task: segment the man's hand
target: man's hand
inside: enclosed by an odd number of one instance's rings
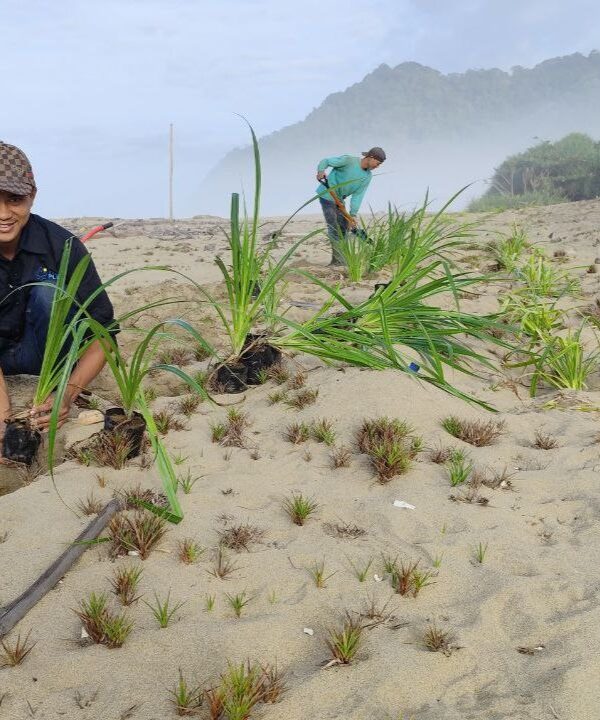
[[[318,181],[320,182],[322,179],[326,178],[326,172],[324,171],[319,171],[316,176]]]
[[[32,409],[30,413],[32,424],[39,430],[43,432],[47,432],[50,424],[51,415],[54,404],[53,395],[43,404]],[[71,397],[65,396],[62,403],[58,417],[57,427],[61,427],[67,421],[72,403]]]
[[[354,230],[357,228],[357,221],[355,216],[351,215],[349,217],[348,223],[349,229]]]

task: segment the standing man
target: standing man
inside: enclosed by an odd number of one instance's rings
[[[328,237],[332,248],[332,259],[330,265],[335,266],[342,266],[344,261],[339,249],[339,240],[345,236],[346,232],[356,227],[356,219],[362,200],[371,180],[371,171],[380,166],[386,159],[386,155],[382,147],[373,147],[368,151],[362,153],[362,158],[349,155],[325,158],[319,162],[317,169],[317,179],[320,183],[317,191],[327,226]],[[349,220],[336,205],[330,192],[321,182],[326,177],[328,181],[329,187],[343,203],[346,197],[351,197]],[[329,168],[333,168],[327,177],[326,170]]]
[[[4,422],[12,410],[4,376],[19,374],[39,375],[47,337],[54,290],[47,286],[21,287],[34,282],[54,283],[56,279],[65,242],[73,237],[69,262],[70,273],[87,252],[83,244],[66,229],[31,213],[37,190],[31,166],[25,154],[18,148],[0,141],[0,440],[4,434]],[[105,363],[104,353],[99,341],[94,341],[86,350],[73,370],[60,412],[60,425],[67,419],[71,404],[85,387],[98,375]],[[106,292],[102,290],[88,306],[89,314],[106,327],[114,327],[113,308]],[[94,266],[90,261],[77,294],[77,301],[83,302],[99,289],[102,283]],[[52,397],[47,403],[30,411],[38,428],[43,430],[48,427],[53,404]]]

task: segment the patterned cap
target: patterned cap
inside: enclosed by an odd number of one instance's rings
[[[0,141],[0,190],[18,195],[28,195],[36,189],[35,181],[32,168],[27,156],[18,148],[12,145]]]

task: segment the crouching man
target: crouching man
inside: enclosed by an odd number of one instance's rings
[[[31,166],[25,154],[15,146],[0,142],[0,440],[4,434],[4,422],[11,414],[11,404],[4,376],[19,374],[39,375],[45,347],[54,290],[46,285],[23,287],[29,283],[40,282],[53,284],[56,280],[65,243],[72,235],[69,231],[30,212],[36,195],[36,184]],[[60,412],[59,420],[62,425],[67,418],[71,405],[83,389],[99,374],[105,363],[104,353],[98,341],[93,341],[86,350],[72,372]],[[106,327],[112,326],[114,322],[113,307],[106,293],[102,290],[89,305],[87,310],[92,317]],[[77,301],[81,303],[91,296],[102,284],[94,265],[90,262],[77,294]],[[31,417],[38,429],[47,430],[53,406],[53,397],[43,405],[31,409]],[[73,238],[69,262],[70,274],[87,251],[79,240]]]

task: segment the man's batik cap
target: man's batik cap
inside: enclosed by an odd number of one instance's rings
[[[36,186],[32,167],[25,153],[15,146],[0,141],[0,190],[22,196],[27,195],[36,190]]]

